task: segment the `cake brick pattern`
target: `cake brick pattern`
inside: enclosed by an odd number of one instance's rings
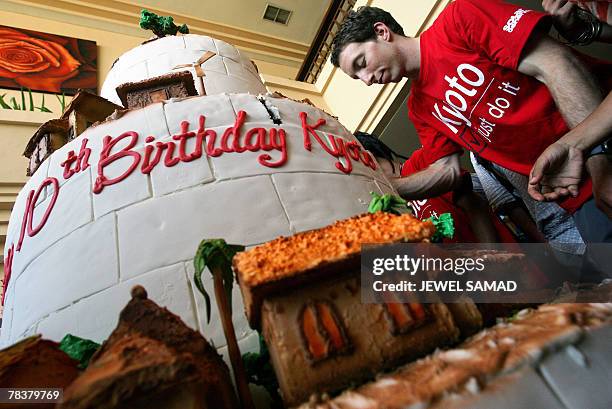
[[[222,41],[208,37],[196,35],[168,36],[160,40],[150,41],[123,54],[115,63],[109,72],[101,91],[101,96],[117,104],[122,104],[115,90],[117,86],[129,82],[135,82],[174,72],[187,71],[191,72],[194,78],[194,85],[199,95],[210,95],[222,93],[250,93],[255,95],[267,92],[253,63],[242,53],[234,47]],[[200,66],[205,76],[199,77],[195,66],[198,59],[208,51],[216,53]]]
[[[329,133],[348,142],[355,138],[331,116],[313,107],[286,99],[266,97],[280,112],[282,124],[276,125],[256,96],[245,94],[221,94],[167,101],[119,114],[114,118],[90,127],[77,138],[56,151],[38,169],[17,198],[7,233],[7,244],[18,243],[29,192],[37,189],[47,177],[58,178],[58,193],[51,184],[42,189],[33,211],[33,226],[39,224],[52,201],[57,199],[43,228],[31,237],[25,233],[21,250],[14,253],[11,278],[7,293],[0,343],[5,346],[33,332],[42,332],[45,337],[58,340],[67,332],[99,341],[104,340],[113,327],[118,305],[129,298],[129,286],[145,283],[153,300],[168,308],[210,338],[216,347],[223,347],[225,342],[215,310],[211,324],[206,323],[201,297],[191,282],[193,256],[201,238],[224,237],[228,242],[251,246],[308,229],[321,227],[333,221],[366,212],[371,192],[392,191],[380,169],[373,170],[359,161],[352,161],[352,172],[346,175],[335,166],[338,161],[313,140],[312,151],[304,150],[304,137],[298,113],[305,112],[311,125],[322,119],[327,122],[316,131],[325,142]],[[141,173],[140,165],[121,182],[107,186],[98,194],[92,193],[98,174],[98,164],[105,136],[117,137],[127,131],[135,131],[139,136],[132,149],[142,155],[148,145],[147,135],[156,138],[152,143],[172,141],[171,136],[181,132],[181,121],[188,121],[192,130],[197,129],[198,115],[206,116],[206,129],[215,129],[219,137],[233,125],[240,110],[246,113],[243,131],[255,127],[285,129],[286,135],[287,163],[277,168],[262,166],[257,159],[266,152],[276,162],[280,156],[280,151],[230,153],[179,163],[172,167],[164,166],[163,159],[149,174]],[[61,164],[71,150],[78,154],[84,139],[91,150],[88,168],[65,180]],[[251,333],[245,320],[238,290],[234,295],[234,315],[239,341],[244,344]],[[110,179],[120,176],[130,164],[131,158],[123,157],[104,167],[104,175]],[[127,140],[121,140],[112,152],[127,147]],[[195,138],[190,138],[186,151],[192,151]],[[165,279],[165,275],[173,277],[172,284]]]

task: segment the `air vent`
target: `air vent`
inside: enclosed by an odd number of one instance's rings
[[[290,17],[292,13],[292,11],[287,10],[268,4],[265,11],[263,18],[266,20],[272,21],[278,23],[287,25]]]

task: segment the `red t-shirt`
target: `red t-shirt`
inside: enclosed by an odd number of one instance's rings
[[[466,148],[490,161],[527,176],[534,162],[546,147],[561,137],[569,130],[546,86],[532,77],[516,71],[522,51],[530,35],[546,15],[535,11],[523,9],[515,5],[494,1],[486,2],[486,6],[475,0],[456,0],[443,11],[433,25],[420,36],[421,63],[419,78],[412,83],[408,106],[410,118],[415,125],[424,148],[427,162],[432,163],[440,158]],[[592,195],[590,180],[582,184],[579,197],[565,199],[560,205],[572,213]]]
[[[417,219],[423,220],[432,216],[437,217],[444,213],[450,213],[453,218],[455,227],[455,233],[452,239],[445,238],[443,242],[454,243],[463,242],[472,243],[479,242],[471,228],[469,220],[465,212],[454,204],[453,196],[454,192],[451,191],[436,197],[420,200],[409,201]],[[426,161],[423,149],[419,149],[414,151],[408,160],[406,160],[401,170],[401,176],[404,177],[424,169],[431,163]]]
[[[457,206],[454,199],[454,192],[450,191],[439,196],[427,199],[409,201],[412,207],[416,217],[421,220],[427,219],[432,216],[438,217],[444,213],[450,213],[454,220],[455,234],[452,239],[445,238],[443,242],[452,243],[475,243],[479,241],[476,236],[471,227],[469,218],[463,209]],[[425,151],[421,148],[412,153],[410,157],[403,165],[401,171],[401,176],[404,177],[429,167],[430,163],[426,159]],[[490,215],[492,223],[497,232],[500,242],[505,243],[517,243],[511,232],[491,213]]]

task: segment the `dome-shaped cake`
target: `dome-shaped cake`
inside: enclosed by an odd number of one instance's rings
[[[10,274],[1,333],[2,346],[36,333],[57,341],[68,333],[102,342],[115,327],[120,309],[130,297],[130,289],[136,284],[146,287],[150,298],[181,317],[187,325],[200,330],[218,348],[226,345],[214,300],[210,324],[206,320],[204,300],[193,284],[193,256],[202,238],[223,238],[229,243],[251,246],[300,231],[317,228],[367,210],[371,192],[386,193],[393,191],[371,156],[338,121],[318,108],[271,94],[256,96],[266,90],[250,61],[231,45],[203,36],[162,37],[128,52],[118,59],[102,89],[103,96],[119,103],[115,87],[174,72],[176,66],[191,72],[199,94],[198,81],[202,78],[207,95],[163,100],[137,109],[119,110],[104,121],[90,126],[43,162],[19,194],[11,216],[6,239],[5,263]],[[246,349],[258,344],[246,321],[237,285],[233,295],[233,317],[239,342]],[[192,64],[208,51],[216,53],[203,64],[204,78]],[[214,295],[211,276],[205,271],[205,286],[209,294]]]

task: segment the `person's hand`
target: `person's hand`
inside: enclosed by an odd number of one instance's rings
[[[574,197],[578,195],[578,186],[582,178],[583,172],[583,155],[581,150],[568,144],[557,141],[549,146],[537,159],[530,173],[528,191],[531,197],[539,201],[554,201],[570,194]]]
[[[586,166],[592,180],[593,190],[596,206],[612,220],[612,161],[606,154],[599,154],[588,159]]]
[[[543,9],[552,16],[554,25],[558,32],[566,38],[574,36],[577,30],[579,30],[580,23],[576,15],[576,11],[577,5],[574,3],[567,0],[543,0],[542,5]]]

